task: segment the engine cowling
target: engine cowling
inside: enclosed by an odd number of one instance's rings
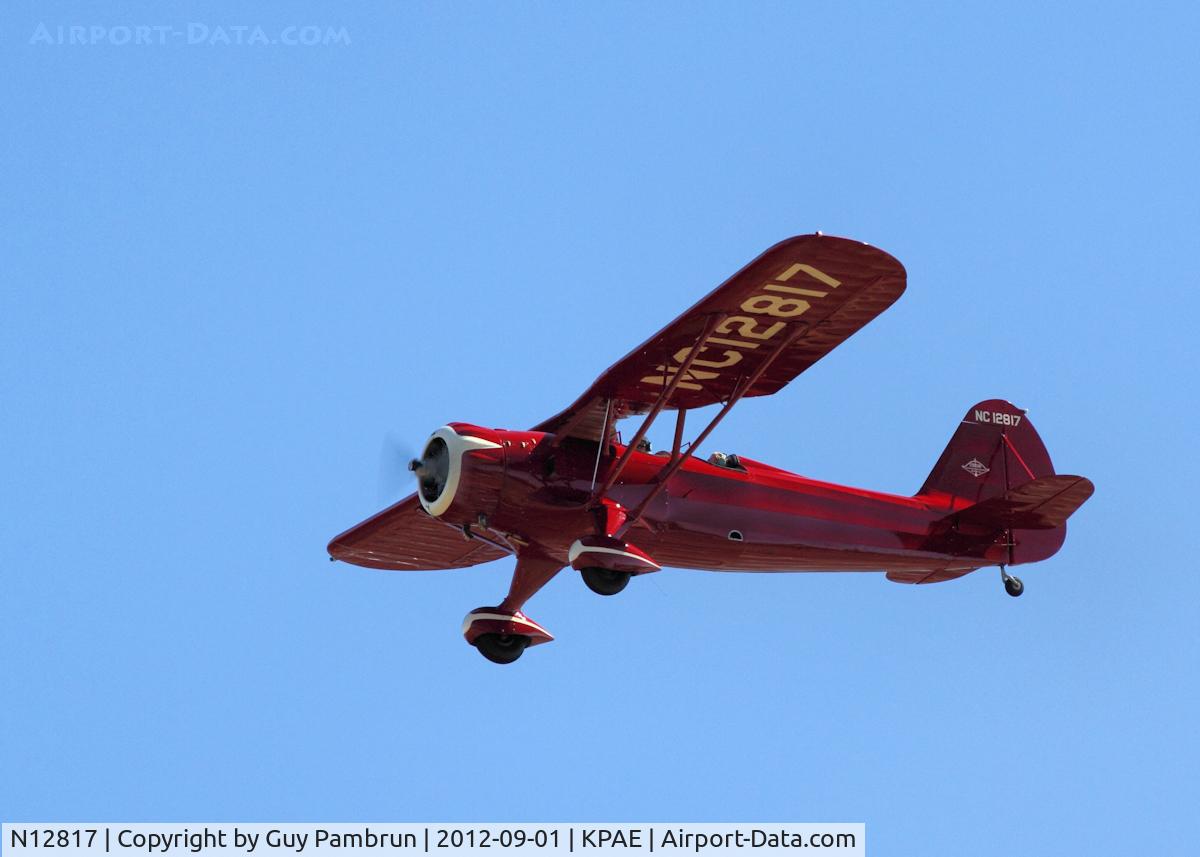
[[[492,430],[466,424],[452,423],[436,430],[426,443],[421,458],[413,462],[412,467],[418,478],[418,496],[422,506],[429,515],[458,524],[476,523],[480,515],[492,516],[498,503],[504,475],[505,451],[500,435]]]

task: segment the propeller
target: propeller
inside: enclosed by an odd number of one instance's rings
[[[409,493],[410,472],[416,472],[412,465],[415,458],[415,450],[411,445],[392,432],[388,432],[384,437],[381,445],[379,461],[378,496],[380,503],[391,504],[401,499]]]
[[[424,499],[432,502],[440,495],[446,484],[449,476],[449,452],[445,442],[439,438],[432,439],[426,447],[422,458],[414,457],[413,448],[390,432],[385,437],[380,451],[379,486],[380,502],[391,504],[403,498],[407,492],[408,471],[415,476]]]

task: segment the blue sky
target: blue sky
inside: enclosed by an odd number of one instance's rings
[[[1197,579],[1193,559],[1197,182],[1197,13],[1193,5],[721,4],[384,4],[368,9],[296,3],[248,13],[243,4],[7,4],[0,11],[3,286],[0,290],[0,533],[6,546],[0,643],[0,816],[7,820],[865,820],[872,854],[1182,854],[1196,843]],[[738,406],[707,443],[824,479],[906,494],[916,491],[968,405],[995,395],[1027,408],[1062,472],[1087,474],[1098,486],[1057,558],[1023,570],[1026,596],[1010,600],[991,571],[933,587],[897,587],[877,575],[723,575],[667,570],[604,600],[564,572],[527,609],[559,637],[507,669],[485,663],[458,637],[461,615],[504,595],[511,560],[453,573],[387,574],[327,563],[325,541],[383,505],[379,454],[389,432],[413,446],[450,419],[523,429],[562,409],[608,365],[777,239],[817,229],[881,245],[907,265],[910,290],[893,309],[780,394]],[[189,44],[189,24],[260,27],[269,40],[295,25],[345,28],[348,45]],[[29,43],[38,25],[169,26],[185,34],[155,45]]]

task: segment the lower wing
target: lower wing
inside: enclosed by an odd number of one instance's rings
[[[370,568],[398,570],[435,570],[469,567],[504,557],[508,552],[478,538],[468,539],[461,530],[439,522],[424,512],[414,494],[335,537],[327,546],[331,558]]]

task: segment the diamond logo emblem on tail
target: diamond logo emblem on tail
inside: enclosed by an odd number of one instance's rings
[[[961,467],[974,477],[978,478],[989,472],[990,468],[985,465],[976,458],[972,459]]]

